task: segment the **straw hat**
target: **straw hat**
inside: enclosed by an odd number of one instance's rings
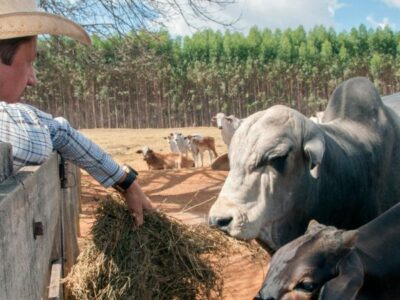
[[[8,39],[27,36],[34,36],[40,34],[63,35],[68,36],[88,45],[91,43],[90,38],[86,31],[79,25],[63,17],[43,12],[38,11],[34,0],[0,0],[0,39]]]

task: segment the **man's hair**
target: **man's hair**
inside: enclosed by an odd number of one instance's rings
[[[33,36],[28,36],[24,37],[21,37],[9,39],[0,40],[0,59],[3,64],[7,65],[11,65],[14,57],[20,45],[31,40]]]

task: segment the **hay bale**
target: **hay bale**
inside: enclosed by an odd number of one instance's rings
[[[122,198],[105,200],[99,206],[95,223],[92,228],[93,239],[89,241],[80,255],[77,263],[65,280],[66,285],[75,299],[150,299],[222,299],[223,279],[221,275],[221,270],[224,263],[224,257],[238,251],[243,247],[252,247],[233,239],[216,230],[211,229],[206,225],[187,226],[159,212],[145,213],[145,224],[138,228],[134,228],[132,220]]]

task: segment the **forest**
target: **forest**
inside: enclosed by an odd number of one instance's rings
[[[219,112],[243,118],[255,112],[277,104],[287,105],[308,116],[324,108],[334,88],[343,81],[353,76],[365,76],[374,82],[382,96],[400,91],[400,32],[388,28],[368,29],[363,25],[348,32],[336,32],[319,25],[307,31],[301,26],[295,29],[276,30],[252,28],[247,35],[227,30],[223,32],[206,29],[196,32],[193,36],[171,37],[168,32],[162,31],[156,33],[143,30],[122,35],[92,36],[92,47],[83,46],[71,40],[58,37],[46,37],[39,40],[36,67],[39,84],[30,88],[24,97],[24,102],[34,105],[55,116],[64,116],[77,128],[162,128],[196,126],[210,126],[212,116]]]

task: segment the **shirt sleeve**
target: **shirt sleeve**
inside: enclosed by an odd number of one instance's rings
[[[43,124],[38,116],[34,112],[27,107],[17,104],[9,104],[5,102],[0,102],[0,141],[12,144],[13,164],[14,171],[16,171],[23,166],[28,165],[38,165],[42,163],[48,158],[52,151],[53,147],[48,128]]]
[[[13,145],[14,164],[18,167],[25,165],[36,165],[45,161],[48,157],[53,149],[59,152],[64,159],[69,160],[84,169],[102,185],[108,187],[114,184],[123,176],[124,172],[120,166],[113,160],[111,156],[94,143],[72,127],[66,119],[62,118],[54,118],[49,114],[45,113],[34,107],[24,104],[9,104],[0,102],[0,121],[0,137],[1,141],[9,142]]]
[[[109,187],[118,181],[124,174],[123,169],[113,160],[111,156],[94,143],[72,127],[67,120],[61,117],[55,118],[42,118],[43,121],[47,126],[50,132],[51,139],[53,143],[53,148],[59,152],[62,157],[73,162],[80,167],[84,169],[102,185],[105,187]]]

